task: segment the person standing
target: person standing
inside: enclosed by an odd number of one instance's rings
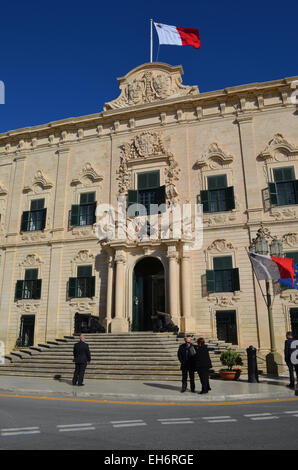
[[[195,361],[195,368],[197,371],[201,382],[202,388],[200,394],[204,394],[211,390],[209,383],[209,369],[212,368],[212,365],[208,349],[203,338],[202,337],[197,339],[197,346],[195,347],[196,351],[196,355],[194,359]]]
[[[287,365],[289,371],[290,379],[290,384],[286,386],[290,388],[295,388],[294,371],[294,366],[291,361],[291,355],[294,350],[295,349],[291,349],[291,345],[294,340],[293,335],[291,331],[290,331],[286,333],[286,338],[284,352],[284,359]],[[298,366],[295,366],[296,375],[297,377],[297,382],[298,380]]]
[[[87,362],[89,365],[91,361],[91,356],[88,344],[87,345],[85,336],[82,333],[80,336],[80,341],[74,345],[73,351],[74,361],[76,365],[73,377],[72,384],[75,385],[78,383],[78,386],[84,386],[83,382],[85,371],[87,366]]]
[[[181,393],[185,392],[187,388],[187,379],[189,374],[191,392],[194,393],[195,391],[195,384],[194,375],[195,369],[194,358],[196,353],[194,345],[191,342],[191,338],[192,337],[188,336],[184,338],[185,343],[180,346],[177,353],[181,365],[182,377],[182,386]]]

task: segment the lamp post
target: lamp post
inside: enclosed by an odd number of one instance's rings
[[[266,290],[266,304],[268,312],[268,316],[270,336],[270,353],[266,357],[267,367],[267,371],[269,374],[278,375],[279,369],[281,370],[282,366],[282,356],[277,352],[275,338],[272,303],[270,288],[270,280],[265,280]],[[282,241],[271,235],[269,230],[261,225],[260,229],[257,232],[256,238],[252,240],[249,249],[251,252],[255,252],[256,254],[267,255],[270,248],[270,256],[283,257],[283,248]],[[271,240],[270,246],[268,240]],[[273,288],[273,281],[272,286]]]

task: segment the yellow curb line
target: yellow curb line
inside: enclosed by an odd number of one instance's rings
[[[0,394],[0,397],[21,398],[43,400],[62,401],[79,402],[94,403],[103,404],[136,405],[159,406],[212,406],[235,405],[255,404],[262,403],[272,403],[287,402],[298,401],[298,398],[279,398],[273,399],[253,400],[222,402],[210,402],[198,403],[190,402],[192,403],[169,402],[149,402],[129,401],[101,400],[78,398],[50,397],[23,395],[18,395]]]

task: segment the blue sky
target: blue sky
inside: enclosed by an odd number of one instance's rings
[[[182,65],[184,70],[183,84],[198,85],[201,92],[211,91],[231,86],[260,81],[266,81],[298,75],[297,58],[297,35],[298,1],[290,0],[284,4],[273,0],[252,0],[248,2],[232,0],[219,1],[171,0],[138,0],[101,2],[92,0],[81,2],[65,0],[47,2],[10,0],[2,3],[0,13],[0,78],[6,85],[6,104],[0,106],[0,132],[41,124],[65,118],[96,113],[102,111],[104,103],[117,97],[120,93],[116,78],[122,76],[138,65],[149,61],[150,18],[162,23],[184,27],[199,28],[202,45],[198,51],[191,47],[160,46],[158,61],[174,65]],[[154,30],[154,61],[157,55],[158,39]]]

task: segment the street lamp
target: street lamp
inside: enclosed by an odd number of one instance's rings
[[[252,240],[249,249],[253,252],[263,255],[268,255],[268,246],[270,249],[270,256],[283,257],[283,246],[282,241],[271,235],[269,230],[261,225],[260,229],[257,232],[256,238]],[[282,364],[282,357],[277,353],[275,339],[273,317],[272,306],[272,302],[270,290],[270,280],[265,280],[266,288],[266,296],[267,300],[266,304],[268,311],[268,315],[270,335],[270,353],[267,357],[267,373],[278,374],[278,364]],[[268,240],[272,240],[269,246]]]

